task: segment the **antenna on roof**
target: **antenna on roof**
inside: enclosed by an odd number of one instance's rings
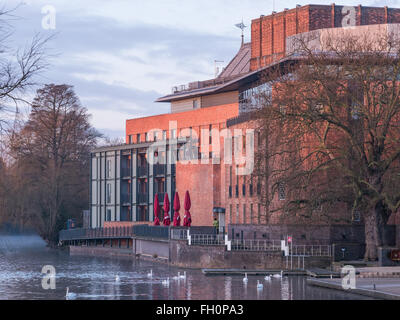
[[[241,34],[242,40],[242,47],[244,44],[244,29],[248,27],[243,23],[243,19],[242,18],[242,22],[238,24],[234,25],[238,28],[242,30],[242,36]]]

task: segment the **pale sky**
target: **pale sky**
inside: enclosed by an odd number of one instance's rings
[[[159,97],[170,93],[173,86],[199,80],[212,79],[214,74],[214,60],[222,60],[225,66],[239,49],[241,41],[241,31],[233,26],[243,20],[247,27],[245,40],[250,42],[250,30],[251,20],[263,15],[269,15],[274,7],[278,12],[286,8],[294,8],[296,4],[307,5],[309,1],[296,0],[276,1],[245,0],[82,0],[6,0],[1,2],[8,9],[22,3],[13,14],[17,16],[11,23],[15,30],[14,37],[19,44],[26,42],[37,32],[45,36],[55,33],[55,37],[49,44],[50,54],[57,54],[52,58],[50,67],[40,78],[40,83],[72,84],[82,103],[92,115],[92,124],[101,132],[111,137],[124,137],[125,120],[133,118],[169,112],[169,104],[153,103]],[[42,21],[45,15],[41,10],[47,5],[52,5],[56,11],[55,30],[46,30],[42,28]],[[362,6],[379,6],[400,7],[400,0],[386,1],[363,0]],[[347,0],[336,5],[358,5],[360,0]],[[333,0],[320,0],[312,4],[331,4]]]

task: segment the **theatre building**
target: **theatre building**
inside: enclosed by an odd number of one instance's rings
[[[194,226],[211,226],[216,211],[221,227],[231,224],[262,224],[277,223],[279,219],[266,220],[265,206],[259,202],[260,194],[267,187],[250,174],[237,174],[245,164],[228,161],[235,148],[235,130],[242,129],[242,135],[236,139],[240,147],[238,152],[243,154],[262,143],[257,130],[257,121],[250,119],[248,114],[249,106],[254,104],[253,93],[260,90],[270,90],[269,84],[259,83],[265,72],[297,63],[297,56],[290,50],[293,36],[310,32],[323,34],[324,30],[353,26],[354,33],[379,24],[388,33],[400,23],[400,9],[365,7],[346,7],[334,5],[308,5],[253,19],[251,27],[251,42],[242,44],[238,52],[217,78],[205,81],[196,81],[183,86],[174,87],[169,95],[159,98],[157,102],[170,104],[170,113],[126,121],[126,144],[100,148],[92,151],[91,159],[91,194],[90,199],[91,227],[101,227],[113,224],[130,225],[154,222],[153,204],[156,193],[162,203],[166,193],[173,202],[175,192],[179,193],[182,203],[186,190],[190,192],[192,203],[191,212]],[[285,201],[285,191],[282,187],[274,201]]]

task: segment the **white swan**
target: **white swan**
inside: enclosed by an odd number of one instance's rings
[[[273,277],[278,279],[283,278],[283,271],[281,270],[280,274],[275,274]]]
[[[245,277],[243,278],[243,282],[246,283],[248,282],[247,272],[246,274],[245,272]]]
[[[180,275],[180,279],[186,279],[186,270],[183,275]]]
[[[76,297],[76,294],[72,292],[69,292],[69,287],[67,287],[66,290],[66,300],[73,299],[77,298]]]
[[[180,272],[178,272],[178,275],[174,277],[173,276],[173,280],[180,280]]]
[[[115,280],[116,283],[119,283],[120,282],[120,278],[119,275],[116,275]]]
[[[168,287],[170,283],[170,281],[168,277],[167,279],[162,281],[162,284],[163,286],[167,286]]]
[[[153,270],[150,270],[150,274],[149,272],[147,275],[148,278],[152,278],[153,276]]]
[[[259,282],[261,281],[257,280],[257,288],[258,290],[262,290],[263,288],[263,284]]]
[[[271,275],[266,275],[268,276],[265,276],[264,280],[266,281],[270,281],[271,279]]]

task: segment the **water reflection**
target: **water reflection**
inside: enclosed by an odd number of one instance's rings
[[[346,294],[341,292],[307,286],[306,282],[304,277],[288,277],[266,281],[263,276],[249,277],[248,283],[244,284],[242,280],[243,276],[233,277],[229,276],[213,277],[206,277],[201,271],[193,270],[187,270],[187,279],[171,280],[180,271],[182,275],[184,271],[164,265],[121,258],[97,258],[82,256],[70,256],[65,252],[46,249],[44,241],[37,237],[0,237],[0,299],[65,299],[66,290],[68,286],[70,291],[76,293],[76,299],[86,299],[111,300],[115,299],[132,300],[232,300],[260,300],[347,299],[363,299],[363,297]],[[41,286],[42,277],[41,270],[44,265],[53,265],[56,269],[56,290],[45,291]],[[163,286],[162,281],[170,278],[170,286]],[[264,285],[262,290],[257,290],[257,280]],[[153,269],[153,276],[150,280],[146,275]],[[121,282],[116,283],[115,278],[118,273]]]

